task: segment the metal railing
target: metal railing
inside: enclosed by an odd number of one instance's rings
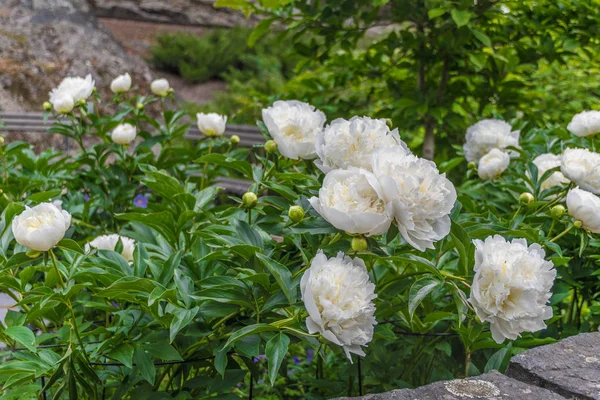
[[[0,126],[0,130],[17,132],[45,133],[51,126],[55,122],[55,118],[48,118],[45,122],[43,113],[29,112],[24,113],[8,112],[0,112],[0,121],[4,123],[4,126]],[[264,137],[256,127],[245,125],[240,125],[228,124],[226,130],[225,134],[229,136],[236,135],[240,137],[239,145],[245,147],[251,147],[255,145],[264,143]],[[251,183],[246,181],[228,178],[221,178],[215,183],[230,193],[240,195],[247,191]],[[194,141],[202,138],[202,135],[196,126],[191,126],[185,136],[188,139]]]

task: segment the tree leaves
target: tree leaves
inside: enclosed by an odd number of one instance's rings
[[[277,334],[267,342],[265,349],[266,349],[266,356],[268,360],[269,378],[272,386],[274,385],[278,372],[283,360],[287,353],[290,340],[288,336],[282,333]]]

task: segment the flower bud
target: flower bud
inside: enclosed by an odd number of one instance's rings
[[[564,206],[560,205],[557,205],[553,207],[552,206],[551,213],[552,218],[558,219],[564,215],[566,210]]]
[[[158,80],[154,80],[151,84],[151,89],[152,93],[158,96],[165,97],[169,92],[170,86],[168,80],[164,79],[156,79]]]
[[[357,252],[366,250],[368,246],[367,240],[363,237],[359,237],[354,237],[351,242],[351,246],[352,250]]]
[[[575,222],[574,220],[573,226],[576,228],[581,228],[583,224],[584,223],[580,220],[576,220]]]
[[[475,170],[477,169],[477,163],[473,161],[472,161],[468,163],[468,169]]]
[[[0,136],[0,144],[3,143],[4,143],[4,137],[2,136]],[[1,190],[0,193],[2,193]]]
[[[277,150],[277,144],[275,141],[271,140],[270,140],[266,142],[264,146],[266,152],[272,154],[276,152]]]
[[[112,80],[110,87],[111,91],[116,94],[126,92],[131,88],[132,82],[131,76],[127,73],[118,76]]]
[[[53,105],[54,109],[57,113],[66,114],[72,111],[75,105],[74,101],[72,96],[68,94],[60,94],[55,97]]]
[[[237,135],[232,135],[230,138],[230,143],[234,145],[239,143],[240,141],[240,137]]]
[[[49,111],[53,108],[52,107],[51,103],[46,101],[46,102],[43,103],[43,108],[45,111]]]
[[[138,103],[137,102],[136,107],[138,110],[142,110],[144,108],[144,104],[142,103]]]
[[[519,198],[519,203],[523,205],[528,205],[534,201],[534,197],[531,193],[527,192],[525,192],[521,194]]]
[[[301,221],[304,217],[305,216],[305,212],[301,206],[296,205],[289,207],[288,215],[290,219],[291,220],[296,223]]]
[[[246,192],[242,197],[242,202],[245,207],[249,209],[253,208],[256,206],[258,199],[256,194],[252,192]]]
[[[390,118],[386,118],[385,121],[387,126],[391,129],[393,129],[393,123],[391,119]]]

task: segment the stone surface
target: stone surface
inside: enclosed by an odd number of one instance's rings
[[[585,333],[565,339],[557,343],[528,350],[512,358],[508,368],[506,374],[516,379],[551,390],[569,398],[586,399],[600,399],[600,332],[594,333]]]
[[[477,377],[438,382],[415,389],[402,389],[380,394],[372,394],[352,399],[371,400],[463,400],[467,399],[508,400],[564,400],[564,397],[545,389],[529,385],[507,377],[496,371],[492,371]],[[340,400],[349,398],[340,398]]]

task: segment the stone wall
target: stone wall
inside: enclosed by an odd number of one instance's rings
[[[379,394],[374,394],[353,398],[364,400],[462,400],[466,399],[511,400],[600,400],[600,332],[586,333],[571,337],[557,343],[528,350],[512,358],[505,376],[495,370],[477,377],[438,382],[415,389],[405,389]],[[350,398],[341,398],[337,400],[347,400]]]

